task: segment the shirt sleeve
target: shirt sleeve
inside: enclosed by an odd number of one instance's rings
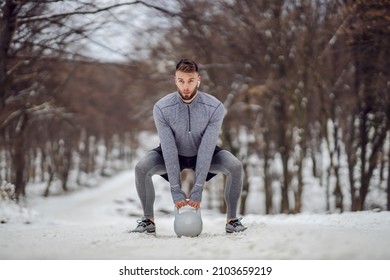
[[[166,167],[168,177],[170,184],[172,196],[174,202],[180,201],[186,199],[186,195],[181,189],[180,170],[180,166],[179,162],[178,153],[173,132],[167,121],[164,117],[163,113],[159,107],[156,104],[153,109],[153,115],[156,127],[159,137],[163,155],[164,160]]]
[[[190,195],[190,199],[194,201],[201,201],[203,189],[210,167],[213,155],[215,149],[225,113],[225,108],[221,102],[215,110],[206,128],[201,141],[199,148],[197,157],[197,161],[195,171],[195,184],[192,190]]]

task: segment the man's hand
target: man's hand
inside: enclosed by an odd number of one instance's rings
[[[187,205],[187,200],[182,200],[177,202],[176,201],[175,205],[177,209],[181,209],[179,208],[183,207]]]
[[[183,201],[179,201],[175,203],[176,208],[180,209],[181,208],[188,205],[196,209],[200,208],[200,202],[189,200],[181,200]]]
[[[200,202],[189,200],[187,203],[188,205],[196,209],[200,208]]]

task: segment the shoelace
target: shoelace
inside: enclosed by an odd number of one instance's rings
[[[240,221],[242,220],[241,216],[240,218],[234,219],[229,222],[229,224],[233,226],[234,227],[242,225]]]
[[[149,220],[137,220],[138,226],[146,227],[147,226],[153,222]]]

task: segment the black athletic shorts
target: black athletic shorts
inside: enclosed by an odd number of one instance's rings
[[[180,169],[181,171],[185,169],[190,169],[195,170],[196,164],[197,156],[189,157],[179,155],[179,159]],[[216,145],[214,152],[213,151],[213,156],[214,156],[220,151],[224,149]],[[154,149],[153,150],[157,152],[162,156],[163,156],[161,145]],[[208,181],[218,174],[210,173],[208,173],[207,178],[206,176],[206,181]],[[160,175],[166,180],[169,182],[168,176],[169,175],[165,174]]]

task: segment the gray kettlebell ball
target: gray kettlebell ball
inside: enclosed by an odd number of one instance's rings
[[[184,207],[177,209],[175,205],[174,210],[175,217],[174,222],[174,230],[177,236],[180,237],[184,236],[189,237],[196,237],[200,235],[202,231],[203,227],[203,223],[202,221],[200,208],[196,209],[191,207]]]

